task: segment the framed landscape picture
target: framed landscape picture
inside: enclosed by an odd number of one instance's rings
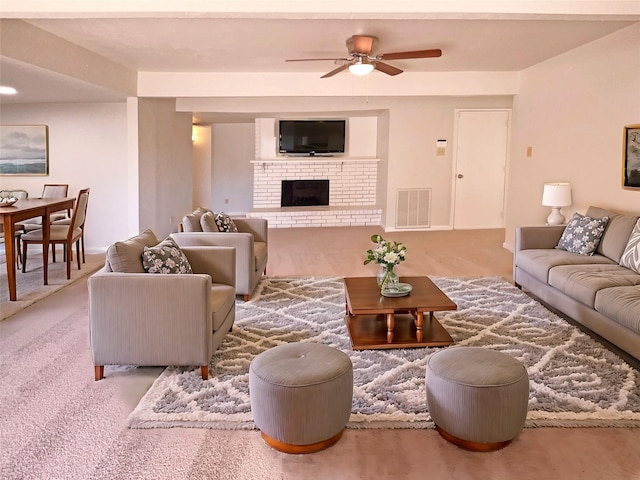
[[[0,175],[48,175],[49,171],[48,154],[48,127],[44,125],[0,125]]]
[[[640,189],[640,123],[633,125],[624,126],[623,139],[623,187],[628,188],[635,188]]]

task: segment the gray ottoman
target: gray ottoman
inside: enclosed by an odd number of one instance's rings
[[[353,367],[350,359],[345,353],[326,345],[307,343],[291,343],[272,348],[258,355],[251,363],[249,373],[249,384],[251,408],[255,424],[261,431],[263,439],[273,448],[288,453],[309,453],[321,450],[335,444],[341,436],[351,414],[353,389]]]
[[[432,355],[427,362],[426,377],[426,397],[430,416],[434,422],[439,433],[447,440],[463,448],[476,451],[492,451],[505,447],[523,429],[528,409],[529,379],[525,366],[515,358],[500,352],[478,347],[458,347],[441,351]]]

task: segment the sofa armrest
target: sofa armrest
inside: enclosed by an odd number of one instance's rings
[[[235,218],[234,216],[233,220],[237,227],[239,232],[250,233],[254,236],[254,241],[268,243],[268,222],[266,219],[258,218]]]
[[[516,227],[515,232],[515,240],[514,253],[522,250],[533,249],[552,249],[557,245],[565,229],[565,225],[546,225],[542,226],[524,226]]]
[[[181,248],[188,259],[194,273],[201,274],[208,274],[212,279],[213,283],[230,285],[235,287],[236,273],[236,248],[232,247],[208,246],[186,246]]]
[[[211,353],[209,343],[213,329],[212,321],[211,276],[204,274],[174,275],[162,274],[106,272],[103,268],[88,279],[89,299],[89,322],[91,346],[95,365],[103,365],[111,363],[149,365],[186,364],[205,365]],[[188,345],[189,349],[177,349],[176,345]]]

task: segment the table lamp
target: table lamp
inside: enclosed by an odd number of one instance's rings
[[[542,205],[551,207],[552,210],[547,219],[547,225],[559,225],[565,223],[565,218],[560,211],[562,207],[571,205],[572,201],[571,194],[571,187],[569,183],[545,183],[543,192]]]

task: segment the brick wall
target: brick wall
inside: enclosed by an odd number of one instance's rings
[[[253,208],[279,208],[281,196],[281,180],[288,180],[326,179],[330,180],[330,193],[329,206],[371,206],[376,204],[377,160],[373,159],[361,160],[306,160],[297,160],[257,161],[254,164]]]
[[[271,228],[286,227],[345,226],[381,225],[381,210],[375,207],[376,203],[377,159],[340,160],[336,159],[290,159],[283,160],[254,161],[253,211],[247,216],[267,218]],[[282,180],[313,180],[315,179],[328,179],[330,183],[329,207],[280,207]]]

